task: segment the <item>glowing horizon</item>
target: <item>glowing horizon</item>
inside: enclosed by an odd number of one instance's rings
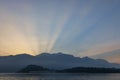
[[[56,52],[60,52],[72,54],[76,56],[90,56],[99,55],[103,53],[109,52],[120,49],[120,36],[119,38],[120,30],[120,9],[119,11],[120,5],[119,6],[120,1],[118,0],[50,0],[16,0],[1,0],[0,3],[0,55],[13,55],[23,53],[27,53],[32,55],[36,55],[43,52],[48,52],[52,53]],[[115,59],[115,57],[104,58],[106,59],[115,61],[120,63],[118,59]],[[95,57],[99,59],[99,56]]]

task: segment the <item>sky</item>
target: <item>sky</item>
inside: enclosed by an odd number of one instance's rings
[[[88,56],[95,58],[102,58],[112,62],[115,62],[120,63],[120,27],[120,0],[0,0],[0,54],[1,56],[10,55],[14,55],[24,53],[35,55],[45,52],[54,53],[61,52],[81,57]]]

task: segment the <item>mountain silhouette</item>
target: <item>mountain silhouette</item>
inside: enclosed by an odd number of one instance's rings
[[[0,72],[15,72],[23,68],[23,67],[27,67],[26,66],[31,64],[36,65],[40,65],[46,68],[51,69],[61,70],[64,69],[76,67],[96,67],[100,68],[98,67],[110,68],[114,67],[115,68],[120,68],[120,64],[112,63],[109,62],[103,59],[94,59],[87,57],[79,58],[81,57],[76,57],[72,55],[61,53],[52,53],[54,54],[46,53],[41,53],[41,54],[34,56],[32,56],[28,54],[22,54],[11,56],[0,56]]]
[[[99,54],[91,56],[91,57],[95,58],[106,59],[112,62],[116,62],[120,63],[120,59],[119,61],[120,55],[120,49],[116,49],[118,50],[114,50],[112,51],[106,52]]]

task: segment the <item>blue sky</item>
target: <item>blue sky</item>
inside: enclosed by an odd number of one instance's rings
[[[8,55],[15,54],[26,53],[34,55],[44,52],[52,52],[50,53],[59,52],[63,52],[68,54],[72,54],[76,56],[92,56],[99,55],[105,53],[112,52],[116,50],[119,51],[120,47],[120,36],[119,38],[120,30],[120,0],[0,0],[0,51],[0,55]],[[96,56],[97,59],[100,56]],[[111,55],[109,59],[112,59]]]

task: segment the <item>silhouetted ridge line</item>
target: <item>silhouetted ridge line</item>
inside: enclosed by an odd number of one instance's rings
[[[46,68],[50,69],[61,70],[70,68],[75,67],[90,67],[105,68],[120,68],[120,64],[112,63],[109,62],[103,59],[93,59],[89,57],[85,57],[81,58],[80,57],[76,57],[72,55],[61,53],[55,53],[51,54],[47,53],[44,53],[34,56],[27,54],[21,54],[12,56],[0,57],[0,72],[15,72],[28,65],[32,64],[36,65],[40,65]]]

